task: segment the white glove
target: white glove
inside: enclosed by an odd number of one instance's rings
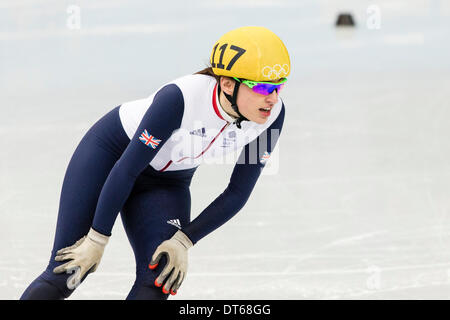
[[[59,261],[72,260],[62,265],[54,268],[53,273],[62,273],[64,272],[71,273],[79,268],[79,272],[76,272],[71,281],[77,285],[80,283],[84,276],[88,271],[93,272],[97,269],[103,254],[105,246],[108,243],[109,237],[98,232],[91,228],[87,235],[80,239],[74,245],[59,250],[56,254],[55,261]]]
[[[193,245],[191,241],[183,232],[179,230],[174,235],[172,238],[161,243],[155,251],[150,262],[149,267],[152,270],[156,268],[162,255],[167,255],[167,264],[161,273],[155,281],[156,287],[161,287],[168,275],[172,272],[171,276],[166,282],[162,290],[166,294],[170,293],[175,296],[184,279],[187,271],[188,263],[188,249],[192,247]]]

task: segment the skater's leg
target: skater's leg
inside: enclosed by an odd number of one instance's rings
[[[90,130],[82,140],[75,151],[68,166],[63,183],[60,199],[57,224],[53,247],[47,268],[39,277],[32,282],[22,295],[21,299],[63,299],[69,297],[73,290],[67,287],[67,281],[71,274],[54,274],[52,269],[68,261],[60,262],[53,261],[58,250],[71,245],[88,233],[95,213],[97,201],[103,185],[109,173],[120,155],[114,148],[109,148]]]
[[[156,300],[167,299],[169,295],[163,293],[161,288],[155,286],[154,282],[164,267],[166,262],[165,256],[162,258],[158,266],[155,270],[149,270],[148,265],[155,250],[160,243],[170,238],[178,229],[175,225],[179,223],[182,226],[190,222],[190,210],[191,202],[190,193],[188,187],[182,186],[153,186],[146,191],[134,193],[128,200],[123,210],[121,215],[124,226],[131,245],[134,251],[136,262],[136,279],[127,299],[137,299]]]

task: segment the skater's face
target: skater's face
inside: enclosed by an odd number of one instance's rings
[[[270,95],[263,95],[255,92],[250,88],[247,85],[239,83],[232,79],[228,78],[221,78],[221,87],[223,91],[232,96],[235,85],[240,85],[237,100],[237,104],[242,115],[246,117],[249,120],[260,124],[264,124],[270,116],[272,108],[278,101],[278,93],[276,89]],[[237,115],[234,111],[230,112],[227,111],[232,110],[230,103],[225,99],[228,102],[226,111],[237,116]],[[222,99],[221,100],[222,107]]]

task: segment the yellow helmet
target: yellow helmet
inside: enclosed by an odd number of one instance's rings
[[[212,51],[210,60],[213,72],[217,75],[240,78],[256,81],[270,81],[289,76],[290,70],[290,61],[287,49],[279,37],[267,28],[254,26],[246,26],[230,31],[223,35],[215,44]]]

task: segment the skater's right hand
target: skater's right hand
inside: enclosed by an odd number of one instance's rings
[[[80,268],[80,272],[76,272],[72,281],[79,284],[87,272],[94,272],[97,268],[103,255],[104,249],[110,238],[98,232],[91,228],[88,234],[79,240],[74,245],[59,250],[56,254],[55,261],[62,261],[71,260],[68,262],[53,269],[53,273],[62,273],[64,272],[71,273],[78,268]]]

